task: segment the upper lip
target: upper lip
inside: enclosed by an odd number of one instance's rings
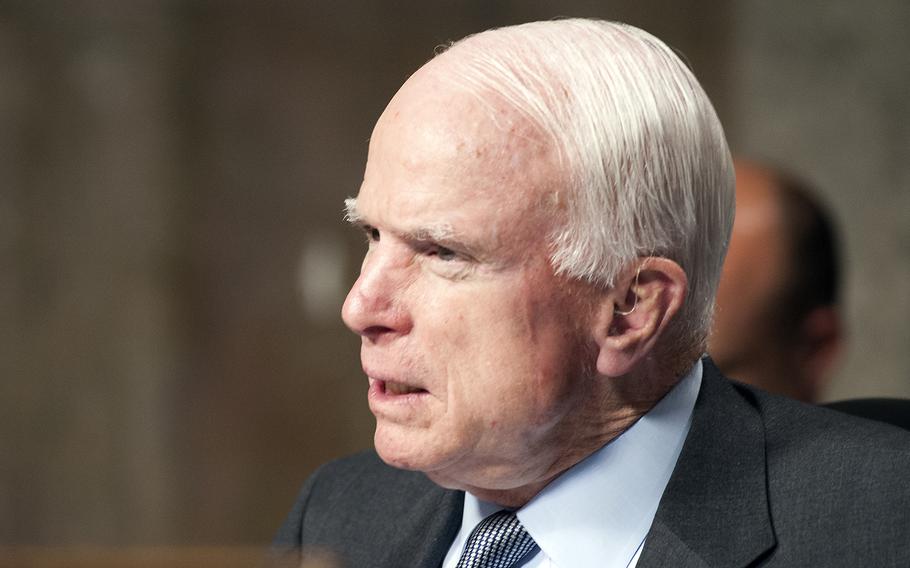
[[[412,381],[409,379],[402,379],[392,373],[385,372],[375,368],[364,365],[363,370],[367,377],[374,380],[389,383],[397,383],[414,389],[427,390],[425,386],[417,382]]]

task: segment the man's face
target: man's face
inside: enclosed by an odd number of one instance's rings
[[[361,360],[369,381],[369,405],[377,420],[375,445],[383,460],[397,467],[425,471],[438,483],[452,487],[477,486],[500,489],[517,487],[544,474],[575,439],[585,437],[583,401],[591,377],[582,371],[591,344],[585,331],[590,317],[582,285],[555,277],[548,260],[547,238],[559,213],[557,194],[563,179],[537,133],[511,112],[497,112],[494,124],[489,110],[469,95],[454,94],[423,69],[403,87],[381,117],[372,136],[365,175],[353,212],[370,243],[359,277],[347,297],[342,313],[346,325],[362,336]]]

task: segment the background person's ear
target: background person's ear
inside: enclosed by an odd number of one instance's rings
[[[800,326],[798,340],[794,348],[796,363],[802,368],[798,376],[804,377],[808,383],[804,387],[813,399],[817,398],[827,386],[831,368],[843,349],[844,333],[842,321],[838,309],[833,306],[818,306],[807,313]]]
[[[596,320],[595,339],[599,348],[597,367],[599,373],[606,376],[622,376],[634,369],[653,349],[670,320],[678,313],[684,302],[687,288],[687,277],[683,269],[674,261],[659,257],[646,257],[638,261],[625,270],[610,293],[603,295]]]

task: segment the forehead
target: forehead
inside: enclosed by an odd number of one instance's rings
[[[450,224],[499,225],[507,219],[551,217],[560,200],[563,179],[550,143],[530,122],[492,96],[471,94],[440,75],[439,70],[425,67],[412,77],[395,96],[379,120],[373,133],[364,180],[358,199],[357,209],[377,223],[418,224],[425,222],[445,222]]]

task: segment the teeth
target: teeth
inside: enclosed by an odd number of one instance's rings
[[[401,383],[389,382],[385,382],[385,388],[386,392],[395,395],[399,395],[413,393],[422,391],[422,389],[411,387],[407,385]]]

